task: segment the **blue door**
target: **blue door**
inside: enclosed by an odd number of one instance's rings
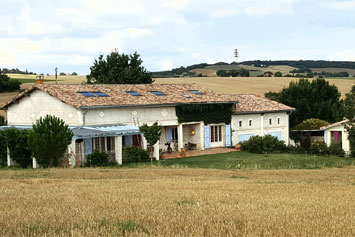
[[[282,135],[281,131],[276,131],[274,132],[269,132],[268,134],[272,136],[277,137],[280,142],[282,139]]]
[[[205,142],[204,140],[205,145],[205,149],[211,148],[210,147],[210,128],[209,126],[205,126],[204,129],[204,138]]]
[[[172,128],[167,128],[168,136],[168,142],[171,142],[172,140]]]
[[[249,140],[253,135],[253,133],[249,134],[243,134],[238,136],[238,141],[239,143],[242,142]]]
[[[229,124],[225,126],[226,143],[227,148],[228,147],[231,146],[231,127]]]
[[[125,146],[132,146],[133,144],[133,136],[131,135],[129,136],[124,136],[125,138]]]
[[[86,138],[88,139],[84,139],[85,153],[85,155],[91,154],[92,152],[92,138]]]

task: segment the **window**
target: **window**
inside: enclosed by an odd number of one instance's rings
[[[210,129],[210,141],[213,142],[221,142],[222,140],[222,126],[211,126]]]
[[[98,91],[95,91],[90,93],[94,94],[96,97],[108,97],[108,95],[102,92]]]
[[[105,151],[110,153],[114,152],[115,148],[115,137],[100,137],[98,138],[93,138],[92,141],[92,146],[94,152],[94,150]]]
[[[100,151],[105,151],[106,144],[105,143],[105,137],[100,137]]]
[[[79,93],[84,96],[87,97],[95,97],[95,95],[89,92],[83,91],[81,91],[76,93]]]
[[[249,120],[249,126],[252,126],[252,120]]]
[[[95,91],[91,92],[85,91],[78,91],[80,92],[76,92],[86,97],[108,97],[108,95],[100,91]]]
[[[157,96],[165,96],[167,95],[159,91],[150,91],[151,93]]]
[[[172,129],[172,140],[176,140],[177,141],[178,140],[178,136],[177,127],[173,128]]]
[[[186,94],[182,95],[186,98],[193,98],[189,95]]]
[[[92,141],[93,148],[93,152],[95,150],[99,150],[100,149],[99,142],[99,138],[93,138],[93,143]]]
[[[278,118],[277,121],[278,124],[280,124],[280,118]]]
[[[141,94],[135,91],[127,91],[125,92],[133,96],[143,96]]]
[[[239,127],[242,127],[242,120],[240,120],[239,123]]]
[[[272,125],[272,120],[273,119],[269,118],[269,125]]]
[[[115,137],[107,137],[106,145],[107,147],[107,151],[110,152],[114,152],[115,148]]]
[[[194,94],[199,95],[204,94],[204,93],[197,90],[190,90],[188,91]]]

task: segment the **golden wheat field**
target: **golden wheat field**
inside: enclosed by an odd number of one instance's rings
[[[0,236],[162,236],[355,236],[355,207],[354,203],[355,189],[355,168],[336,168],[316,170],[248,170],[241,171],[205,169],[148,167],[144,168],[89,168],[67,169],[25,170],[1,170],[0,175]]]
[[[175,83],[179,84],[190,83],[195,83],[203,87],[214,90],[220,93],[226,93],[230,94],[233,93],[240,94],[251,93],[259,95],[263,95],[269,91],[279,91],[285,87],[287,87],[291,81],[297,81],[297,78],[279,77],[237,77],[233,78],[223,77],[210,77],[192,78],[184,77],[182,78],[159,78],[155,79],[155,83],[164,84],[168,84]],[[355,85],[355,79],[325,79],[331,84],[336,85],[341,93],[342,97],[344,97],[346,93],[350,92],[352,86]]]

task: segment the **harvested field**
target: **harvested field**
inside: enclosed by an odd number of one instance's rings
[[[261,77],[241,77],[231,78],[217,77],[213,77],[191,78],[184,77],[182,78],[156,78],[154,83],[164,84],[179,83],[177,84],[191,83],[195,83],[201,86],[215,91],[221,93],[234,93],[238,94],[242,93],[251,93],[259,95],[264,95],[265,92],[272,91],[279,91],[283,88],[288,86],[291,81],[297,81],[297,78],[293,78],[281,77],[282,78],[274,77],[267,78]],[[327,79],[331,84],[335,84],[338,88],[341,93],[342,97],[344,97],[346,93],[350,92],[351,87],[355,84],[355,79]]]
[[[355,210],[354,200],[355,190],[355,168],[308,170],[254,170],[248,171],[176,168],[149,167],[132,169],[128,168],[94,168],[31,170],[0,170],[1,197],[0,202],[2,209],[0,213],[0,235],[5,236],[98,236],[118,235],[130,236],[145,235],[162,236],[335,236],[355,236]]]

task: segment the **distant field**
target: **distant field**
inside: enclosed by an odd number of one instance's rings
[[[86,76],[58,76],[58,83],[61,84],[81,84],[81,83],[86,81]],[[8,74],[8,76],[15,79],[19,79],[22,83],[28,84],[29,85],[24,85],[24,88],[28,89],[31,85],[32,84],[36,82],[36,75],[15,74],[14,74]],[[45,82],[48,83],[55,83],[55,76],[44,76]]]
[[[270,66],[266,68],[250,66],[246,65],[215,65],[211,66],[208,66],[204,68],[196,69],[190,71],[197,73],[195,74],[201,74],[206,75],[210,77],[214,77],[217,76],[216,73],[219,70],[239,70],[242,68],[252,71],[250,73],[252,77],[253,76],[259,75],[269,71],[270,72],[274,73],[278,71],[279,71],[283,74],[287,74],[292,70],[296,69],[296,68],[289,66],[281,66],[283,65],[277,66]]]
[[[227,170],[180,168],[148,167],[146,168],[97,168],[18,170],[0,170],[1,199],[0,236],[355,236],[355,207],[354,203],[355,189],[355,167],[312,170]]]
[[[344,72],[348,72],[350,76],[355,76],[355,69],[341,68],[311,68],[312,71],[321,73],[321,72],[325,71],[323,72],[335,73]]]
[[[259,95],[264,95],[265,92],[272,91],[278,91],[285,87],[287,87],[291,81],[297,81],[297,78],[288,78],[284,77],[280,78],[273,77],[269,78],[259,77],[238,77],[234,78],[212,77],[206,77],[198,78],[194,77],[190,78],[182,77],[184,78],[159,78],[155,79],[155,83],[162,84],[170,84],[175,83],[179,84],[190,83],[195,83],[201,86],[215,91],[221,93],[236,94],[251,93]],[[347,93],[350,92],[351,87],[355,84],[355,79],[327,79],[331,84],[335,84],[338,88],[344,98],[346,92]]]

